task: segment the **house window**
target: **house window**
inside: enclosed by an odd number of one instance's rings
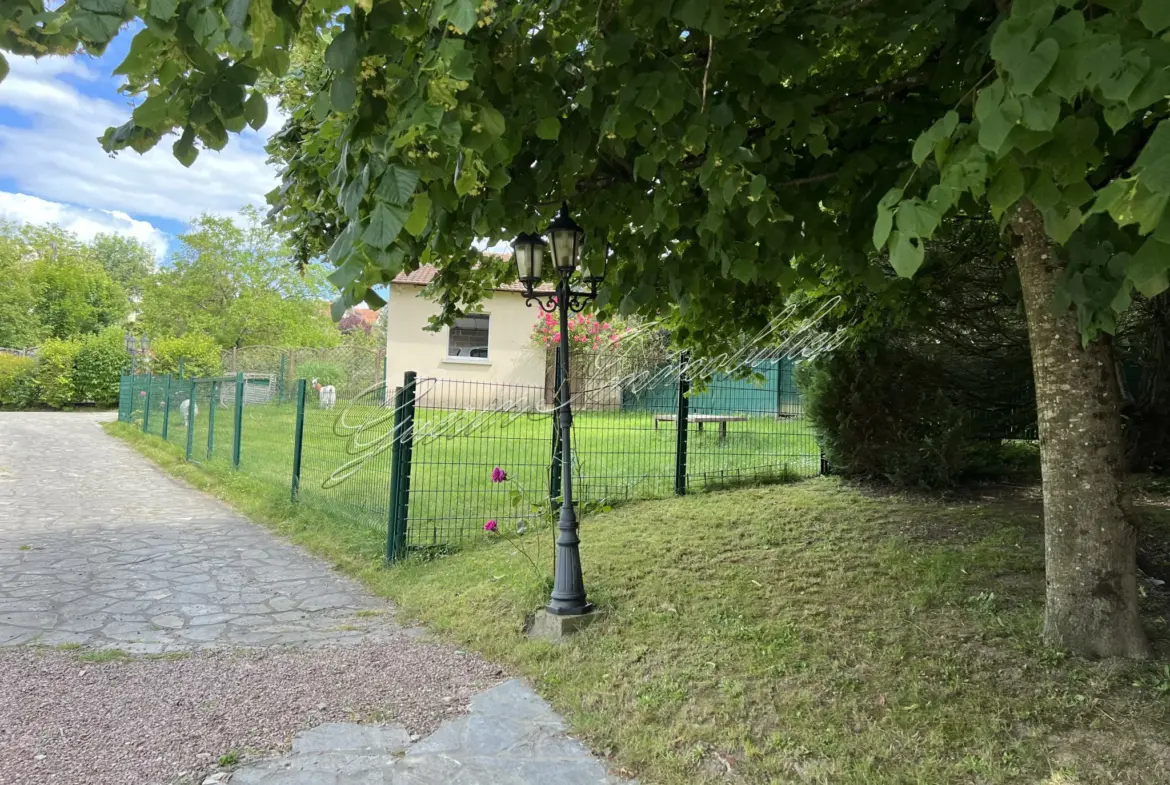
[[[474,314],[458,318],[449,330],[448,350],[447,354],[449,358],[472,359],[488,360],[489,332],[489,314]]]

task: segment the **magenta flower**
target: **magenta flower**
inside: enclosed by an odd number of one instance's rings
[[[484,525],[484,531],[491,533],[495,533],[498,531],[498,527],[497,523],[494,519],[487,521]]]
[[[491,477],[491,481],[494,483],[504,483],[507,479],[507,475],[504,470],[497,466],[492,470]]]

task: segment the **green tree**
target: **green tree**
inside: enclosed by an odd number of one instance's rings
[[[143,100],[126,123],[102,137],[107,149],[147,150],[174,130],[176,157],[192,164],[200,145],[219,150],[232,132],[263,123],[267,110],[257,85],[285,78],[290,120],[270,148],[283,165],[283,184],[270,197],[303,262],[326,248],[340,292],[335,315],[358,300],[381,305],[372,287],[418,262],[436,262],[444,319],[475,302],[485,283],[476,238],[498,240],[541,227],[561,200],[570,199],[589,236],[588,253],[612,247],[615,263],[601,305],[650,314],[678,306],[686,320],[680,340],[716,344],[731,326],[759,323],[793,292],[827,277],[883,283],[872,247],[887,248],[893,268],[910,276],[943,215],[983,201],[1014,235],[1031,339],[1043,449],[1048,579],[1046,640],[1087,655],[1145,656],[1149,650],[1138,619],[1132,530],[1121,488],[1120,420],[1109,333],[1134,288],[1152,296],[1166,287],[1170,240],[1170,107],[1169,5],[1163,0],[888,0],[737,3],[720,0],[608,0],[503,4],[441,0],[417,7],[394,0],[284,2],[216,0],[200,5],[66,2],[48,11],[43,0],[6,0],[3,47],[26,54],[100,52],[128,19],[143,20],[120,72]],[[318,67],[289,70],[291,47],[320,29],[327,44]]]
[[[244,210],[242,227],[229,218],[203,215],[194,222],[190,232],[179,237],[181,244],[168,266],[151,278],[142,299],[139,321],[144,331],[155,337],[197,335],[207,335],[222,347],[264,344],[282,346],[334,345],[340,338],[324,306],[329,291],[318,265],[309,265],[299,272],[291,262],[291,254],[280,236],[263,225],[255,209]]]
[[[109,326],[122,324],[129,312],[129,304],[123,290],[93,258],[91,249],[71,234],[56,227],[48,228],[25,226],[24,234],[32,263],[30,282],[34,300],[34,310],[44,334],[52,338],[65,339],[99,332]]]
[[[37,344],[40,334],[40,325],[35,312],[35,300],[31,280],[32,264],[27,247],[20,236],[20,225],[7,221],[0,221],[0,280],[3,284],[0,288],[0,346],[26,348]]]
[[[133,302],[137,302],[141,297],[148,280],[154,271],[155,263],[155,255],[151,248],[136,240],[122,235],[110,234],[98,234],[90,245],[95,259],[124,290]]]

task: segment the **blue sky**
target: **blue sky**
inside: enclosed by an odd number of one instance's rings
[[[111,75],[127,52],[133,32],[128,29],[116,38],[102,57],[34,58],[9,56],[11,73],[0,85],[0,217],[40,224],[57,223],[85,238],[102,231],[123,233],[150,244],[161,260],[191,220],[204,212],[229,215],[248,204],[264,205],[264,194],[277,184],[275,169],[265,163],[264,142],[283,122],[275,106],[270,106],[268,123],[258,132],[248,131],[232,138],[223,152],[203,151],[191,169],[185,168],[172,157],[170,137],[144,156],[127,149],[112,158],[102,151],[97,139],[108,126],[120,124],[130,117],[131,100],[117,91],[122,78]]]

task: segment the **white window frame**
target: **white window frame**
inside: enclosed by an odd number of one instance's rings
[[[492,352],[490,347],[492,318],[491,320],[491,313],[482,313],[468,314],[467,317],[484,317],[487,321],[487,326],[486,330],[487,336],[486,346],[488,354],[488,357],[478,357],[450,355],[452,335],[451,333],[452,327],[448,327],[447,334],[447,342],[446,353],[442,361],[446,363],[465,364],[473,364],[486,365],[491,363],[491,356]]]

